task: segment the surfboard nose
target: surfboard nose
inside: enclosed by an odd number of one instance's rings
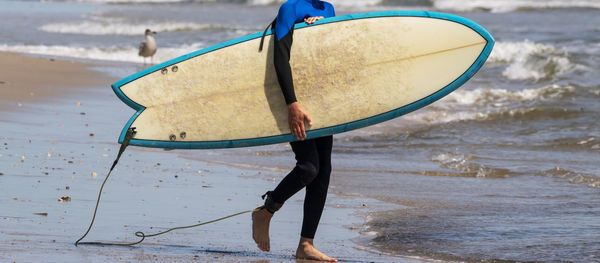
[[[465,26],[470,28],[477,33],[487,42],[483,50],[480,55],[479,59],[475,62],[478,69],[483,65],[489,56],[495,44],[495,40],[491,33],[482,26],[469,19],[454,15],[445,13],[435,12],[428,12],[432,17],[436,17],[459,23]],[[471,77],[477,71],[473,71]]]

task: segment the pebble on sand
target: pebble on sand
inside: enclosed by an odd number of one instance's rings
[[[92,174],[92,177],[96,177],[97,175],[97,173],[96,172],[92,172],[91,176]]]
[[[42,213],[34,213],[34,215],[47,216],[48,216],[48,213],[44,212],[40,212]]]
[[[59,197],[58,202],[67,202],[71,201],[71,198],[68,196],[64,196],[60,198]]]

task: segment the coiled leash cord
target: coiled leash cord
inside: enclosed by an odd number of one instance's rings
[[[197,224],[186,226],[176,227],[168,229],[164,231],[152,234],[147,235],[140,231],[135,232],[134,235],[141,238],[141,239],[135,242],[125,243],[99,242],[79,242],[85,238],[90,231],[94,223],[103,189],[111,173],[117,164],[122,154],[127,146],[128,146],[131,139],[136,132],[134,126],[127,131],[123,142],[121,146],[118,154],[112,166],[102,184],[99,191],[97,200],[92,219],[88,228],[84,235],[75,242],[75,246],[78,246],[79,244],[86,245],[102,245],[125,246],[131,246],[136,245],[144,241],[148,237],[152,237],[160,235],[176,230],[192,228],[216,222],[240,215],[257,211],[263,208],[262,206],[251,210],[244,211],[220,218],[213,220],[204,222]]]

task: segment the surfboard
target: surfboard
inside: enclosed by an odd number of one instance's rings
[[[383,11],[340,16],[319,20],[314,25],[296,24],[290,62],[292,68],[297,100],[314,122],[306,134],[309,139],[348,131],[380,123],[419,109],[441,98],[461,86],[481,68],[493,48],[494,39],[484,28],[465,18],[445,13],[421,11]],[[200,149],[243,147],[289,142],[297,139],[289,131],[287,118],[288,112],[273,66],[273,33],[270,29],[265,36],[265,48],[259,53],[261,32],[218,44],[171,60],[129,76],[113,84],[112,88],[118,97],[137,112],[126,123],[118,142],[123,143],[126,132],[131,126],[137,130],[129,145],[162,148]]]

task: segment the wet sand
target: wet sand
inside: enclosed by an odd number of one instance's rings
[[[258,250],[252,240],[249,214],[193,229],[182,230],[151,238],[134,247],[94,246],[73,246],[74,242],[84,233],[90,221],[99,188],[118,151],[117,137],[123,125],[134,112],[115,97],[108,85],[116,80],[88,68],[98,65],[30,57],[0,52],[0,70],[6,74],[0,75],[0,251],[0,261],[7,262],[297,262],[293,257],[300,231],[303,191],[292,197],[272,221],[272,251],[266,254]],[[95,224],[85,241],[112,241],[129,242],[137,240],[132,233],[139,230],[149,234],[177,226],[190,225],[257,207],[262,201],[259,196],[274,186],[284,174],[281,170],[250,169],[226,163],[189,158],[195,152],[169,151],[131,147],[126,151],[104,190]],[[355,241],[365,238],[360,234],[367,213],[377,209],[378,205],[391,207],[376,200],[331,194],[315,242],[318,248],[330,255],[347,262],[414,262],[412,259],[387,256],[372,251]]]

